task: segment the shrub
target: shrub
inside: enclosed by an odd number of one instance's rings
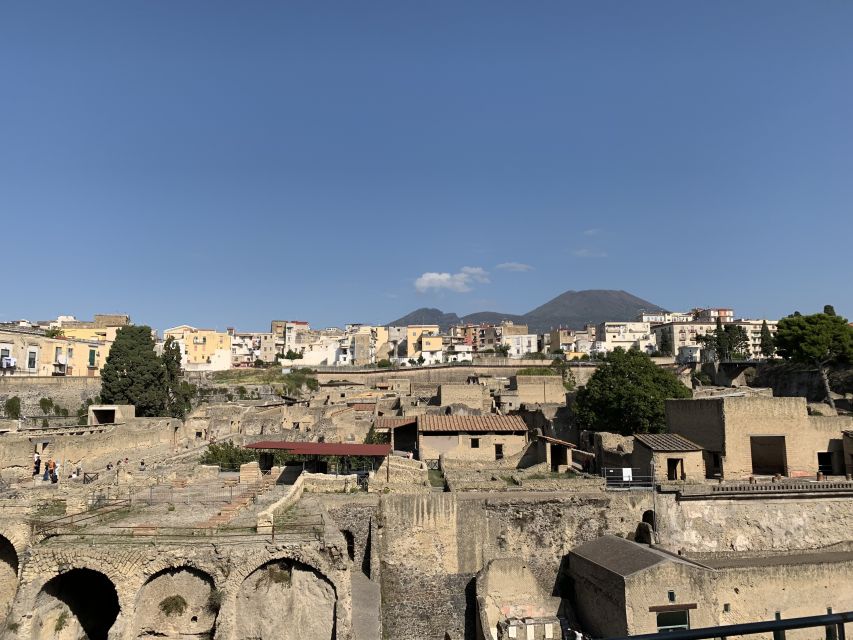
[[[388,359],[382,359],[377,362],[377,367],[382,368],[391,368],[392,364],[390,360]]]
[[[50,413],[54,406],[53,400],[50,398],[42,397],[39,401],[39,406],[42,412],[42,413],[46,415]]]
[[[8,418],[15,419],[19,419],[21,416],[21,402],[19,396],[13,396],[5,401],[4,406],[4,410]]]
[[[519,369],[516,373],[517,376],[557,376],[558,372],[553,369],[546,367],[526,367],[528,368]]]
[[[163,599],[159,604],[160,610],[167,616],[177,615],[179,616],[183,614],[187,607],[187,602],[181,595],[174,595]]]

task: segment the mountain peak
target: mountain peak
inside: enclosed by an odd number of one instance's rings
[[[543,333],[557,327],[581,328],[586,324],[595,324],[606,321],[630,321],[642,311],[654,311],[663,310],[659,306],[623,290],[597,290],[567,290],[544,304],[523,315],[487,311],[472,313],[460,318],[456,313],[446,313],[436,308],[423,307],[387,324],[394,326],[401,326],[411,324],[438,324],[443,331],[452,325],[466,323],[497,323],[506,320],[519,324],[527,324],[532,333]]]

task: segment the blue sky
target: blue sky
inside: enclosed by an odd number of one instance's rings
[[[392,2],[3,2],[0,7],[0,221],[5,276],[0,320],[123,312],[160,329],[180,323],[262,330],[271,318],[303,318],[315,325],[389,321],[421,305],[461,313],[487,309],[521,314],[567,289],[621,288],[672,310],[704,305],[733,306],[739,315],[773,317],[834,303],[838,311],[853,316],[850,253],[853,234],[853,3],[840,1],[666,2]]]

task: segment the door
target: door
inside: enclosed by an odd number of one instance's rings
[[[499,460],[503,459],[504,455],[503,444],[495,444],[495,460]]]
[[[818,466],[818,471],[823,473],[825,475],[833,475],[833,454],[830,452],[817,452]]]

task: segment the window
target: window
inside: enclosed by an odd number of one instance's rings
[[[96,350],[94,349],[90,349],[89,353],[88,364],[89,367],[94,367],[95,365],[96,354]]]
[[[657,624],[659,633],[663,633],[689,629],[689,614],[688,610],[681,610],[679,611],[669,611],[657,613]]]
[[[62,354],[62,348],[60,347],[55,347],[55,357],[54,362],[59,362],[61,358]]]
[[[470,445],[471,448],[479,448],[480,446],[480,439],[478,438],[471,438]]]
[[[28,351],[27,369],[36,369],[37,352],[35,351]]]
[[[68,347],[67,351],[69,361],[73,356],[73,348],[69,347]]]

